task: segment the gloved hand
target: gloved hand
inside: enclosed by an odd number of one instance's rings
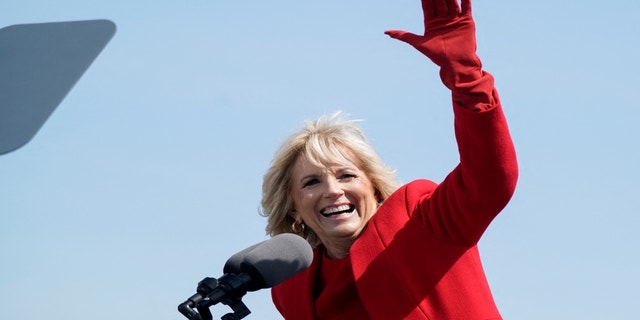
[[[400,30],[389,30],[384,32],[391,37],[410,44],[440,67],[440,76],[445,86],[452,91],[455,102],[469,108],[479,110],[490,108],[494,104],[496,99],[493,92],[493,78],[487,73],[482,71],[482,64],[476,53],[475,25],[471,12],[471,0],[462,0],[460,7],[457,0],[422,0],[422,6],[424,17],[424,35],[418,35]]]

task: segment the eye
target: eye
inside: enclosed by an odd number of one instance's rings
[[[355,178],[357,178],[357,176],[356,174],[348,173],[344,173],[339,176],[340,181],[341,180],[347,180],[347,181],[351,180]]]
[[[303,188],[309,187],[317,184],[320,183],[320,180],[316,178],[312,178],[303,183]]]

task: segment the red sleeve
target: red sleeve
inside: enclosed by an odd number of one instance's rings
[[[514,192],[518,174],[517,162],[515,151],[497,93],[493,86],[493,79],[488,73],[483,78],[484,83],[476,83],[484,86],[491,85],[491,99],[474,99],[482,95],[481,91],[454,95],[454,128],[460,156],[460,163],[431,194],[424,197],[418,204],[413,217],[437,236],[447,242],[464,245],[472,245],[477,243],[489,224],[506,205]]]

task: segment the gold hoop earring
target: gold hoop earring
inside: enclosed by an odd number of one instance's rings
[[[296,221],[294,221],[291,226],[293,233],[300,235],[304,233],[305,229],[305,225],[302,221],[301,223],[296,223]],[[297,228],[298,224],[300,227],[300,231],[296,230],[299,228]]]

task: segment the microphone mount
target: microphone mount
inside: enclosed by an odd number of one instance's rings
[[[243,289],[243,282],[242,275],[230,274],[225,274],[219,280],[211,277],[206,277],[198,283],[196,293],[184,302],[178,306],[178,311],[190,320],[212,320],[213,316],[209,307],[219,302],[229,306],[233,311],[222,316],[220,320],[238,320],[242,319],[251,313],[247,306],[242,302],[242,298],[246,293],[246,289]]]
[[[208,307],[220,303],[230,306],[233,312],[223,316],[221,320],[235,320],[245,318],[250,312],[241,299],[248,292],[275,286],[309,267],[313,260],[313,250],[307,241],[298,235],[283,233],[275,236],[268,240],[252,246],[233,255],[225,264],[223,270],[224,274],[219,278],[206,278],[199,282],[197,288],[197,293],[178,306],[179,311],[190,320],[213,320]]]

